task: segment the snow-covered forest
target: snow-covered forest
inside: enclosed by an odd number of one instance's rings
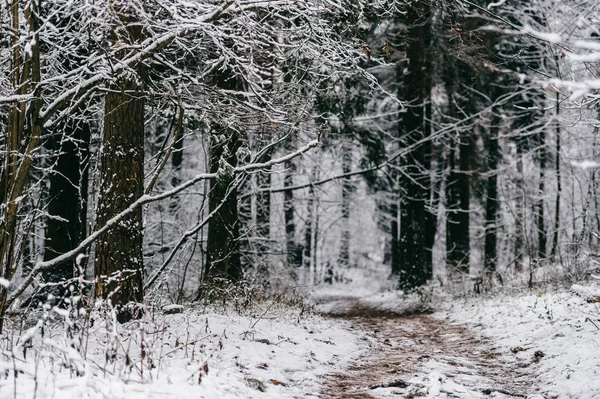
[[[600,27],[600,6],[589,0],[0,0],[0,398],[385,398],[389,397],[470,398],[600,398],[600,174]]]

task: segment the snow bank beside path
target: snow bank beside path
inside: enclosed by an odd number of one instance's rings
[[[88,337],[68,326],[73,324],[65,312],[58,310],[50,311],[52,322],[46,322],[43,334],[39,326],[30,330],[33,342],[16,341],[18,334],[4,333],[0,356],[0,397],[75,399],[93,398],[130,399],[171,398],[270,398],[317,397],[324,375],[342,370],[359,355],[359,342],[342,320],[333,321],[314,316],[299,316],[299,310],[280,309],[252,317],[212,312],[207,313],[189,309],[179,314],[155,316],[150,320],[120,325],[97,317]],[[82,343],[79,350],[73,349]]]
[[[541,293],[530,295],[498,295],[491,298],[479,297],[455,302],[444,312],[438,313],[436,317],[443,317],[450,321],[465,323],[475,331],[489,337],[502,346],[505,353],[515,357],[522,367],[527,367],[538,380],[546,393],[546,397],[586,399],[600,398],[600,308],[599,303],[590,301],[589,295],[580,295],[584,292],[595,293],[600,289],[595,286],[587,287],[577,286],[569,292],[555,293]]]

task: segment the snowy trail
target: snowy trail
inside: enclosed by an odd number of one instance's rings
[[[364,339],[370,348],[367,356],[359,360],[345,373],[332,376],[321,394],[323,398],[528,398],[544,398],[537,391],[528,370],[529,363],[518,363],[502,352],[492,342],[477,335],[462,325],[452,323],[424,314],[400,315],[373,309],[354,298],[336,298],[334,304],[330,307],[332,315],[350,320],[355,328],[364,331]]]

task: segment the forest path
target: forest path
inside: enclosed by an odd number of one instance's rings
[[[371,348],[344,373],[331,376],[321,394],[322,398],[440,398],[545,398],[538,393],[528,369],[531,363],[518,363],[488,340],[470,331],[467,327],[438,319],[427,314],[408,314],[400,315],[374,309],[362,303],[357,298],[335,298],[337,306],[330,317],[340,317],[351,321],[353,327],[364,332],[363,338]]]

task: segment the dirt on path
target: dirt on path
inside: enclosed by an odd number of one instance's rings
[[[345,310],[336,312],[332,317],[340,317],[351,321],[354,328],[364,331],[363,338],[370,348],[347,372],[331,376],[321,394],[322,398],[438,398],[544,398],[533,382],[531,374],[531,364],[539,359],[534,355],[529,363],[517,363],[509,351],[499,349],[491,342],[462,326],[425,314],[409,314],[401,315],[374,310],[352,298],[342,299],[336,298]]]

